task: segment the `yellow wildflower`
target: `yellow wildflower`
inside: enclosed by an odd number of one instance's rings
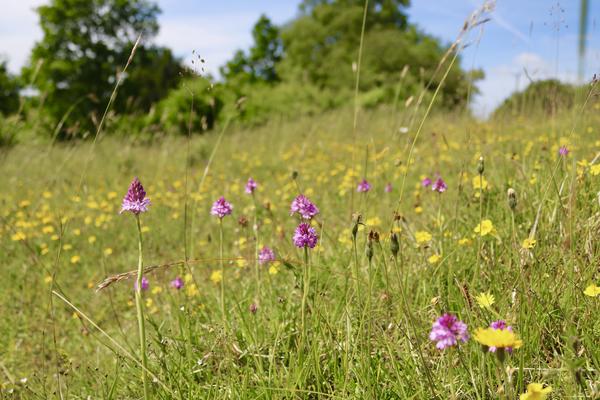
[[[532,238],[526,238],[522,243],[522,248],[525,249],[532,249],[535,247],[536,243],[536,239]]]
[[[493,304],[495,303],[495,299],[493,295],[488,291],[489,292],[483,292],[481,293],[475,298],[479,307],[484,308],[490,309]]]
[[[599,294],[600,296],[600,286],[599,288],[596,284],[592,284],[588,286],[587,286],[583,293],[587,296],[592,297],[597,297]]]
[[[217,284],[221,282],[222,280],[222,274],[220,270],[217,270],[213,271],[210,277],[210,279],[213,283]]]
[[[484,220],[474,228],[474,233],[479,233],[482,237],[494,232],[494,227],[492,221],[488,219],[485,220]]]
[[[78,255],[74,255],[70,258],[70,262],[73,264],[75,264],[79,263],[80,259],[80,256]]]
[[[432,235],[429,233],[425,231],[419,231],[415,233],[415,239],[417,244],[420,245],[426,244],[432,240]]]
[[[548,394],[552,392],[552,387],[549,386],[545,387],[540,383],[528,383],[526,393],[520,395],[519,400],[545,400]]]
[[[427,259],[428,263],[433,265],[439,262],[441,258],[441,256],[436,254],[433,254]]]
[[[490,327],[486,328],[477,328],[473,336],[474,340],[487,347],[494,347],[498,349],[511,347],[509,348],[517,349],[521,347],[523,343],[517,336],[515,333],[507,329],[494,329]]]

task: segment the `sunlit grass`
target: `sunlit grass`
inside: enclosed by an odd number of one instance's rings
[[[102,138],[90,153],[89,143],[49,147],[17,146],[3,157],[0,184],[2,261],[0,347],[2,393],[12,390],[26,398],[51,397],[60,387],[64,397],[141,398],[140,364],[129,359],[125,351],[139,357],[133,275],[96,293],[96,285],[109,275],[136,270],[138,233],[131,218],[117,214],[132,176],[140,177],[153,204],[142,220],[145,266],[164,265],[146,274],[150,284],[144,295],[151,391],[158,398],[493,398],[524,393],[529,382],[548,384],[556,398],[599,395],[600,327],[597,316],[598,292],[589,286],[598,283],[600,182],[598,126],[592,110],[552,120],[519,117],[507,123],[484,123],[438,114],[427,120],[406,165],[415,129],[399,130],[388,109],[361,114],[353,143],[352,112],[341,112],[290,122],[273,123],[253,130],[230,129],[224,136],[202,185],[205,167],[218,139],[217,134],[193,138],[188,159],[185,139],[167,139],[150,145]],[[523,344],[502,360],[472,339],[440,352],[428,338],[433,321],[446,312],[457,315],[473,333],[499,319],[507,320]],[[313,224],[319,235],[319,244],[309,252],[310,273],[305,316],[303,312],[305,252],[294,247],[291,238],[299,220],[289,214],[290,202],[302,191],[321,209]],[[219,219],[210,215],[211,204],[222,195],[234,205],[233,215],[223,220],[223,257],[219,257]],[[257,248],[272,247],[278,260],[254,270]],[[422,184],[425,177],[444,180],[448,188],[441,194]],[[253,198],[243,190],[249,176],[259,183]],[[399,235],[398,257],[392,257],[390,233]],[[363,178],[372,186],[368,192],[355,192]],[[353,244],[354,213],[362,214]],[[90,323],[89,318],[123,348],[119,348]],[[185,285],[178,290],[169,283],[180,276]],[[403,198],[398,205],[400,184],[407,173]],[[221,283],[225,283],[224,313],[221,309]],[[477,170],[480,155],[486,162],[481,176]],[[51,294],[54,290],[80,310]],[[569,149],[567,156],[558,155],[561,145]],[[514,205],[506,193],[514,189]]]

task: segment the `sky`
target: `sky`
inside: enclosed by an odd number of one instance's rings
[[[579,0],[497,0],[495,9],[491,14],[491,20],[473,32],[465,41],[466,46],[461,57],[462,66],[467,69],[482,69],[486,77],[477,84],[481,93],[474,98],[473,109],[477,115],[485,116],[515,89],[523,89],[529,81],[554,77],[567,82],[577,82],[577,45],[579,10]],[[277,24],[284,24],[295,17],[300,0],[157,0],[162,12],[159,17],[160,31],[155,40],[156,44],[168,46],[188,63],[194,51],[206,60],[206,70],[217,76],[219,67],[238,49],[246,49],[252,44],[251,31],[253,25],[261,14],[266,14]],[[41,36],[35,8],[48,0],[0,0],[0,55],[8,59],[10,71],[17,72],[26,63],[32,46]],[[454,41],[466,18],[481,5],[482,0],[412,0],[407,13],[411,22],[448,44]],[[600,14],[600,1],[590,1],[585,79],[589,80],[594,73],[600,72],[600,32],[597,25]]]

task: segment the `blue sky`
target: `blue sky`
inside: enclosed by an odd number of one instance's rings
[[[491,21],[472,34],[466,41],[469,45],[464,51],[462,62],[465,68],[482,68],[487,76],[479,85],[482,93],[475,100],[473,108],[480,115],[485,115],[515,88],[523,88],[529,80],[554,77],[571,82],[577,81],[577,41],[579,6],[579,0],[564,0],[559,3],[554,0],[497,0]],[[163,12],[160,17],[161,30],[156,40],[160,44],[170,46],[180,57],[189,58],[193,49],[207,60],[207,71],[213,72],[239,48],[247,48],[251,43],[250,29],[261,13],[267,14],[275,23],[282,24],[296,16],[298,0],[227,0],[221,1],[195,0],[158,0]],[[0,54],[8,57],[11,70],[16,71],[25,63],[32,44],[41,37],[34,8],[46,0],[0,0]],[[482,3],[478,0],[413,0],[408,12],[410,21],[447,43],[453,41],[467,16]],[[590,15],[585,78],[600,70],[600,33],[597,26],[600,15],[600,1],[590,1]]]

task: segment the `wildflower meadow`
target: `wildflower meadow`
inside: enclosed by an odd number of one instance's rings
[[[571,395],[592,398],[598,394],[598,230],[598,147],[594,112],[572,121],[515,121],[502,126],[455,119],[448,115],[433,116],[419,137],[389,131],[386,113],[365,114],[355,142],[347,139],[352,127],[344,114],[266,126],[251,132],[239,131],[193,139],[165,141],[160,147],[109,140],[63,148],[38,148],[38,156],[21,163],[31,149],[16,149],[3,160],[2,236],[5,277],[2,281],[3,394],[10,388],[24,398],[56,396],[103,398],[251,398],[507,398],[536,399]]]
[[[181,136],[108,135],[120,126],[110,125],[119,81],[91,135],[70,141],[33,141],[14,144],[0,152],[0,258],[3,274],[0,284],[0,399],[585,399],[600,399],[600,125],[597,79],[580,87],[571,107],[527,112],[514,106],[505,116],[479,120],[463,109],[434,108],[439,92],[369,108],[359,102],[360,65],[356,65],[354,101],[328,111],[273,118],[254,124],[243,123],[243,101],[238,101],[233,116],[203,134],[193,134],[192,122]],[[438,65],[443,85],[449,73],[456,42]],[[360,6],[364,33],[369,8]],[[194,102],[181,118],[194,120]],[[477,16],[463,30],[486,23]]]

